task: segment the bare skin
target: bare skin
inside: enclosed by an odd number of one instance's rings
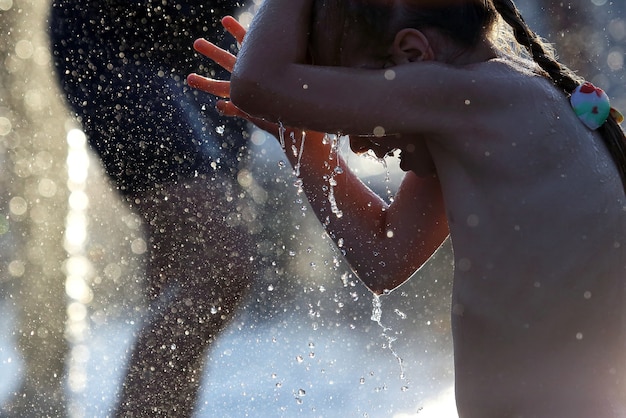
[[[347,52],[343,62],[352,68],[308,66],[305,59],[310,0],[267,0],[244,43],[231,80],[233,104],[247,115],[322,132],[341,132],[360,137],[359,149],[365,140],[380,153],[396,147],[402,150],[402,167],[409,171],[395,202],[389,207],[375,204],[370,192],[355,186],[347,169],[345,182],[337,185],[344,217],[328,224],[331,237],[344,240],[347,261],[372,290],[393,289],[426,261],[445,236],[446,224],[454,247],[455,269],[452,306],[457,406],[460,417],[616,417],[624,414],[626,333],[624,328],[626,257],[626,200],[618,172],[597,133],[587,130],[573,112],[565,96],[519,61],[499,57],[488,39],[462,54],[437,32],[400,31],[390,49],[393,78],[387,69],[374,70],[376,62],[363,50]],[[320,218],[324,219],[323,199],[316,195],[325,156],[321,145],[313,144],[303,152],[309,158],[306,169],[301,170],[306,192]],[[189,83],[215,94],[217,82],[192,74]],[[363,140],[363,135],[371,135],[377,127],[383,127],[387,137]],[[416,177],[428,172],[431,161],[438,176]],[[224,111],[237,114],[232,104],[221,104]],[[371,262],[374,250],[385,264]],[[398,234],[382,235],[380,225]],[[222,84],[221,96],[229,97]]]

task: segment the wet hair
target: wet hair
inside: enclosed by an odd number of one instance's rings
[[[330,45],[322,46],[334,48],[335,63],[332,65],[338,65],[343,36],[350,31],[357,31],[368,39],[376,40],[383,45],[389,45],[398,30],[408,27],[422,30],[428,28],[437,30],[462,47],[471,47],[477,44],[481,39],[490,38],[498,44],[499,39],[498,24],[502,21],[510,27],[513,39],[504,39],[504,43],[511,41],[518,45],[513,45],[513,49],[520,47],[527,52],[527,56],[543,70],[543,75],[550,79],[558,89],[569,95],[585,80],[556,60],[551,45],[545,42],[527,25],[513,0],[314,0],[312,34],[318,36],[323,32]],[[609,116],[608,120],[598,129],[619,171],[626,191],[626,138],[623,131],[613,116]],[[314,44],[313,48],[322,47]]]
[[[498,19],[492,1],[478,0],[315,0],[312,12],[312,40],[323,33],[330,42],[324,46],[313,43],[312,47],[334,48],[335,57],[339,55],[344,35],[355,31],[368,40],[369,46],[373,40],[376,45],[386,46],[393,41],[396,33],[403,28],[425,29],[430,28],[438,30],[461,47],[472,47],[483,37],[492,33]]]

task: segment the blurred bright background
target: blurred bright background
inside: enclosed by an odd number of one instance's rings
[[[133,338],[146,307],[143,283],[146,246],[139,217],[127,210],[105,179],[99,163],[87,148],[85,137],[65,106],[53,76],[46,32],[47,0],[0,0],[0,241],[0,406],[17,394],[38,405],[48,405],[62,417],[110,417]],[[237,317],[209,352],[197,417],[454,417],[452,356],[448,314],[452,261],[448,244],[405,285],[378,300],[354,277],[295,188],[292,170],[282,162],[279,143],[261,132],[251,134],[255,157],[253,165],[239,174],[239,182],[253,195],[260,215],[255,221],[266,228],[257,245],[268,266],[257,274],[253,291]],[[548,1],[518,1],[530,26],[556,45],[561,60],[609,93],[616,108],[626,109],[624,61],[626,46],[626,3],[604,0]],[[348,156],[348,160],[377,192],[391,199],[401,174],[392,158],[385,165],[366,157]],[[382,303],[380,323],[372,319],[376,302]]]

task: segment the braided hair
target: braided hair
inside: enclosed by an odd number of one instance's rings
[[[542,41],[538,35],[531,30],[525,22],[518,9],[512,0],[491,0],[495,8],[502,18],[511,28],[516,41],[527,50],[533,60],[540,66],[559,89],[571,95],[574,91],[584,80],[568,68],[557,61],[547,45]],[[619,170],[623,183],[626,190],[626,138],[623,131],[614,117],[610,115],[607,121],[598,129]]]

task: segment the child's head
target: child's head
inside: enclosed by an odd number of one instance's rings
[[[459,48],[471,48],[481,40],[493,36],[497,18],[497,13],[491,0],[314,0],[311,51],[314,62],[324,65],[345,65],[346,54],[357,52],[373,54],[374,58],[382,60],[400,30],[410,28],[422,31],[435,30]]]
[[[449,41],[446,45],[455,47],[460,51],[474,47],[482,40],[488,39],[497,47],[508,46],[521,47],[565,92],[570,93],[583,81],[555,60],[550,48],[527,26],[512,0],[314,0],[313,6],[310,51],[314,64],[345,66],[346,56],[354,53],[367,54],[380,60],[387,54],[398,32],[406,28],[416,29],[427,34],[435,32]],[[505,22],[510,30],[503,31],[498,29],[504,27],[500,22]]]

